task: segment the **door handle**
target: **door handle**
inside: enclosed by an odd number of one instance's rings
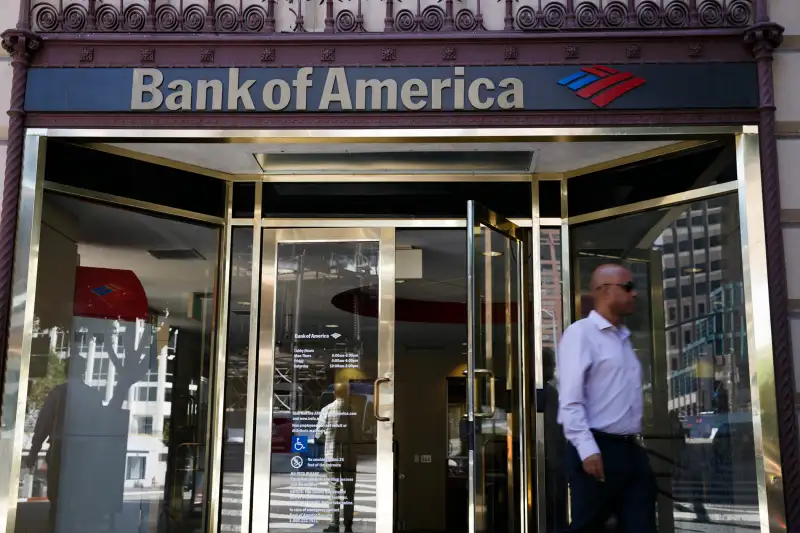
[[[390,383],[391,379],[387,377],[377,378],[374,382],[373,395],[373,409],[374,417],[377,421],[386,422],[390,421],[392,419],[389,417],[384,417],[379,415],[380,406],[380,402],[379,389],[381,384],[386,383]]]
[[[488,379],[489,385],[489,393],[490,407],[489,412],[477,412],[473,414],[477,418],[491,418],[494,416],[496,409],[495,384],[495,377],[492,371],[488,369],[475,369],[474,371],[475,375],[483,375]]]

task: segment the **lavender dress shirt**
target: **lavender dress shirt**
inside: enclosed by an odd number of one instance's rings
[[[558,421],[563,427],[565,437],[577,450],[581,460],[600,452],[591,430],[620,435],[635,435],[641,433],[643,409],[642,372],[640,363],[631,345],[629,329],[623,327],[615,327],[598,313],[593,310],[588,317],[572,324],[563,334],[558,351],[557,369],[559,384],[559,408]]]

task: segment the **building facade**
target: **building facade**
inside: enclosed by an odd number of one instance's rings
[[[0,245],[0,348],[4,355],[0,447],[0,530],[23,532],[324,531],[560,531],[569,519],[569,493],[562,465],[563,437],[554,416],[558,398],[557,338],[566,326],[591,311],[589,276],[598,264],[621,261],[634,273],[640,306],[626,322],[644,370],[644,441],[659,482],[659,531],[800,531],[800,466],[792,343],[794,225],[792,98],[793,24],[800,12],[784,0],[550,1],[248,1],[26,0],[9,15],[2,43],[13,61]]]

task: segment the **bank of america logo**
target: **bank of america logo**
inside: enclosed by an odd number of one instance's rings
[[[626,72],[621,72],[606,66],[583,67],[580,72],[565,77],[558,81],[559,85],[565,86],[574,91],[581,98],[588,99],[596,106],[602,108],[629,92],[645,83],[645,79]]]
[[[101,297],[105,296],[120,289],[116,286],[108,284],[93,289],[90,291]]]
[[[335,333],[331,335],[332,338],[337,339],[341,337],[343,335],[336,333]]]

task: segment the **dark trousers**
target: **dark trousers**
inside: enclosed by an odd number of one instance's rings
[[[345,527],[351,527],[353,523],[354,509],[355,502],[354,498],[356,479],[356,472],[354,467],[352,471],[339,468],[332,468],[327,471],[328,477],[328,481],[332,496],[332,516],[331,525],[338,526],[340,522],[340,507],[343,507],[344,523]]]
[[[47,498],[49,502],[48,527],[50,533],[56,532],[57,528],[58,506],[60,482],[61,452],[61,445],[59,441],[56,445],[52,443],[46,455],[47,473],[46,472],[47,485]]]
[[[582,463],[576,449],[569,444],[566,453],[566,468],[570,485],[572,522],[566,531],[573,533],[599,533],[605,531],[605,525],[612,514],[617,520],[619,533],[656,533],[655,505],[656,499],[656,484],[646,451],[634,441],[596,433],[595,439],[601,452],[605,476],[605,482],[599,481],[584,472]]]

